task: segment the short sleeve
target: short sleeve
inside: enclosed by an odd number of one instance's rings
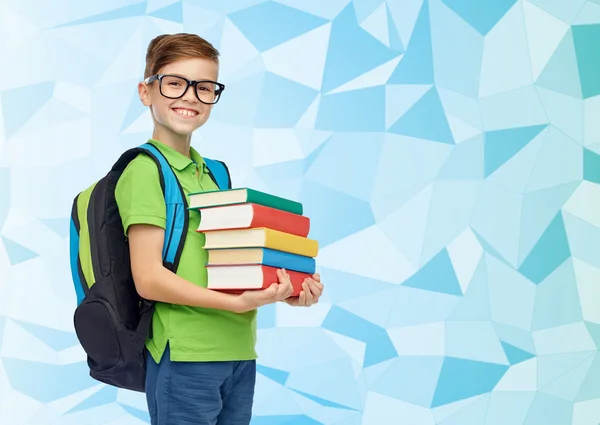
[[[126,235],[131,224],[148,224],[166,228],[166,210],[163,193],[160,184],[158,168],[152,160],[143,156],[139,156],[130,162],[120,177],[115,189],[115,196],[125,233]]]

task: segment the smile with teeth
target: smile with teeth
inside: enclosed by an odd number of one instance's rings
[[[178,115],[186,117],[193,117],[197,115],[198,113],[195,111],[190,110],[186,109],[175,108],[173,109]]]

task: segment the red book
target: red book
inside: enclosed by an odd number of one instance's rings
[[[264,289],[268,288],[271,284],[279,282],[276,272],[278,268],[262,265],[238,265],[234,266],[207,266],[208,280],[208,289],[238,293],[245,290],[251,290]],[[306,278],[311,277],[308,273],[286,270],[294,288],[292,296],[298,296],[302,290],[302,284]]]
[[[200,209],[201,219],[197,232],[203,232],[221,230],[253,228],[257,228],[262,227],[287,233],[303,237],[307,237],[310,229],[310,221],[309,217],[253,203],[244,203],[232,205],[212,207]]]

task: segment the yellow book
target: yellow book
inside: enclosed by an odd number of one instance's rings
[[[318,252],[318,243],[316,240],[266,228],[247,228],[245,229],[223,230],[209,231],[203,232],[206,238],[204,248],[209,249],[236,248],[261,247],[309,257],[316,257]]]

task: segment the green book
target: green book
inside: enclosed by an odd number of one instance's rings
[[[189,209],[195,209],[243,203],[253,203],[300,215],[303,215],[303,205],[299,202],[295,201],[256,190],[248,188],[237,188],[233,189],[201,192],[189,193]]]

